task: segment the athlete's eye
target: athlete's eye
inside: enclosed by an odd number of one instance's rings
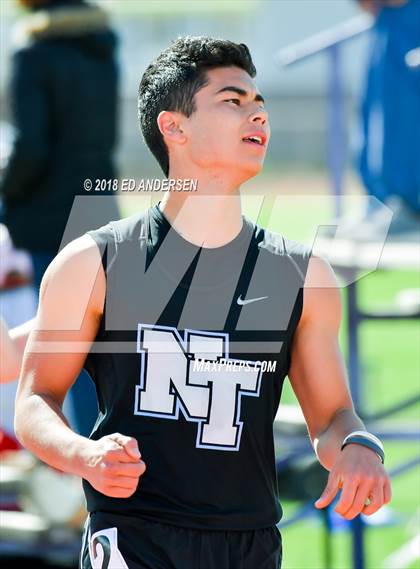
[[[239,106],[240,104],[240,100],[236,98],[232,98],[232,99],[225,100],[225,102],[233,102]]]

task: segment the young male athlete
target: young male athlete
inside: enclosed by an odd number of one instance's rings
[[[261,171],[270,133],[267,112],[253,78],[256,72],[246,45],[204,37],[180,37],[145,70],[139,89],[139,116],[144,139],[169,179],[197,179],[197,193],[168,192],[158,206],[109,224],[70,243],[52,262],[42,283],[36,329],[29,338],[17,400],[16,431],[23,444],[51,466],[83,477],[89,512],[81,559],[82,567],[205,569],[279,568],[281,561],[281,538],[276,526],[282,514],[277,495],[272,427],[286,373],[301,404],[318,458],[330,472],[328,484],[316,507],[325,508],[342,488],[336,511],[349,520],[361,512],[372,514],[390,499],[390,482],[382,464],[383,450],[380,441],[366,431],[354,411],[337,340],[340,318],[340,298],[330,266],[298,243],[260,228],[241,215],[240,185]],[[62,401],[83,365],[96,383],[100,412],[90,440],[73,433],[61,411]]]

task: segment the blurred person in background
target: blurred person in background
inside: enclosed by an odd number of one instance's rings
[[[1,217],[9,232],[15,247],[29,252],[33,264],[34,284],[37,291],[47,266],[64,245],[63,236],[76,195],[86,195],[83,185],[84,179],[116,179],[113,155],[117,132],[118,67],[115,58],[117,37],[110,27],[106,13],[101,9],[82,0],[19,0],[20,4],[29,11],[17,24],[13,34],[16,47],[12,63],[10,94],[13,121],[16,131],[11,150],[0,181]],[[66,243],[93,227],[98,227],[110,220],[120,218],[116,198],[108,189],[90,199],[78,219],[72,219],[71,231],[66,233]],[[89,434],[98,410],[94,390],[84,371],[72,389],[76,429],[83,434]]]
[[[114,56],[117,41],[116,36],[109,26],[106,13],[98,7],[88,4],[82,0],[20,0],[20,4],[29,10],[29,14],[22,18],[16,26],[14,37],[17,49],[13,57],[10,96],[16,137],[0,183],[0,195],[2,199],[3,219],[10,233],[15,247],[29,251],[33,263],[35,284],[38,289],[44,271],[58,251],[73,203],[75,195],[87,195],[82,185],[85,178],[116,178],[113,157],[117,127],[117,97],[118,71]],[[101,219],[90,219],[88,227],[93,224],[99,226],[111,219],[119,219],[117,202],[110,198],[101,202]],[[96,206],[91,212],[92,216],[98,215]]]
[[[357,158],[358,169],[367,193],[390,207],[394,214],[388,233],[392,239],[419,239],[420,205],[420,162],[419,158],[420,140],[420,0],[356,0],[363,9],[373,14],[375,19],[372,31],[360,113],[360,141]],[[357,227],[357,238],[369,240],[383,233],[389,223],[386,210],[378,207],[378,203],[375,199],[367,209],[363,223]],[[351,228],[349,232],[354,239],[354,233]]]
[[[35,320],[29,320],[20,325],[9,330],[7,323],[0,314],[0,344],[2,356],[0,359],[0,384],[14,381],[19,375],[23,356],[27,340],[30,332],[34,326]]]

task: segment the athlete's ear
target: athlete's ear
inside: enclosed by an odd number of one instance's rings
[[[171,142],[178,144],[184,144],[187,140],[187,138],[181,127],[180,122],[181,117],[180,113],[168,111],[161,111],[158,116],[157,121],[158,127],[164,138]]]

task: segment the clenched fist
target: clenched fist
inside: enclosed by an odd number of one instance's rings
[[[84,470],[83,477],[98,491],[107,496],[117,498],[128,498],[135,492],[141,475],[145,472],[146,466],[142,460],[136,439],[117,433],[102,437],[96,441],[89,441],[90,445],[84,457]]]

